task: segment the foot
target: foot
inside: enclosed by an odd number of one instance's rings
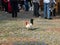
[[[12,17],[13,18],[14,18],[13,14]]]
[[[17,16],[14,16],[15,19]]]
[[[13,15],[12,18],[14,18]]]
[[[44,18],[47,19],[47,17]]]
[[[50,20],[53,18],[48,18]]]

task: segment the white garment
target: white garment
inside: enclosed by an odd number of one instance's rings
[[[45,3],[50,3],[50,0],[46,0],[42,1]],[[56,4],[56,1],[55,0],[51,0],[52,1]]]
[[[56,5],[56,1],[54,0],[53,1]]]
[[[33,2],[41,3],[40,2],[40,0],[33,0]]]
[[[11,0],[6,0],[9,2]]]
[[[29,11],[33,11],[34,7],[33,6],[29,8]]]
[[[43,0],[44,3],[50,3],[50,0]]]

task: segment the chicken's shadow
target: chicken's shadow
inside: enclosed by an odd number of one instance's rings
[[[30,30],[36,30],[40,28],[33,28],[31,29],[27,29]]]

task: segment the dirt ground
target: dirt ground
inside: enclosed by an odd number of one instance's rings
[[[18,13],[18,17],[17,18],[13,18],[12,19],[11,14],[7,13],[7,14],[4,12],[0,12],[0,45],[60,45],[60,16],[53,17],[53,19],[51,20],[45,19],[42,17],[37,18],[33,17],[32,11],[31,13],[29,12],[22,12]],[[25,28],[25,23],[26,21],[30,21],[31,18],[35,19],[34,20],[34,24],[33,25],[35,29],[33,30],[29,30]]]

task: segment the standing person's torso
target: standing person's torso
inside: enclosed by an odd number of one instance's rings
[[[40,0],[33,0],[33,2],[41,3],[40,2]]]
[[[3,0],[4,3],[7,3],[9,1],[7,0]]]
[[[26,1],[30,1],[28,0],[23,0]]]
[[[42,2],[46,3],[50,3],[50,0],[45,0]]]
[[[56,0],[50,0],[50,3],[55,3],[56,5]]]
[[[11,0],[9,1],[14,1],[15,2],[19,0]]]
[[[1,4],[1,0],[0,1],[0,6]]]

